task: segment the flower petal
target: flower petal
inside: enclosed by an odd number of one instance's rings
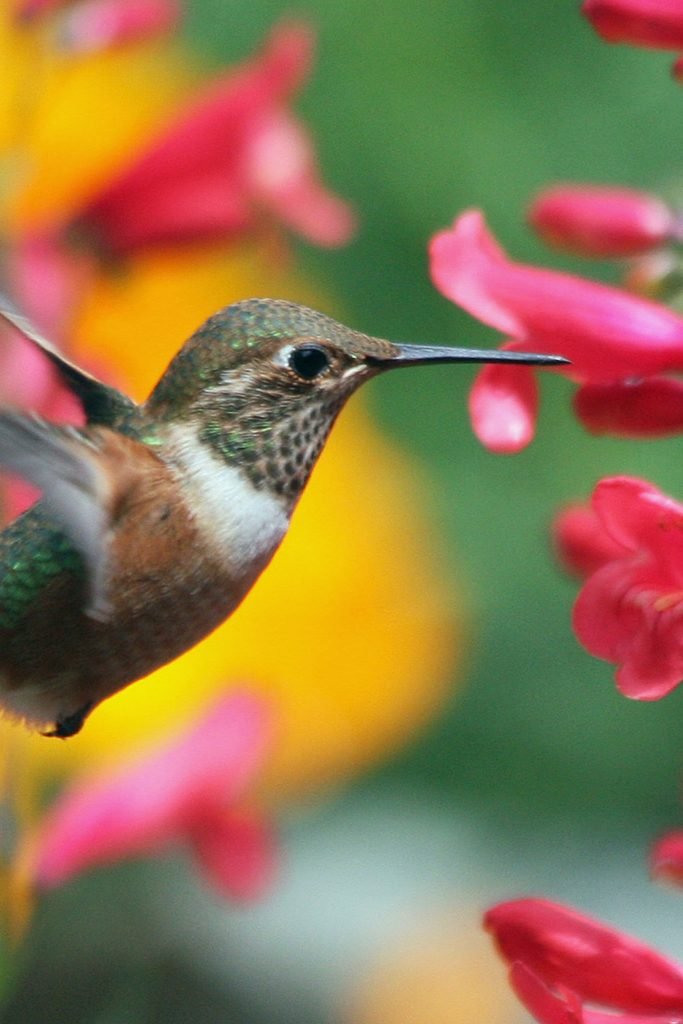
[[[683,47],[683,8],[678,0],[585,0],[582,11],[599,34],[609,42],[665,49],[679,49]]]
[[[626,555],[629,551],[607,532],[601,520],[591,506],[579,503],[575,503],[567,506],[558,513],[554,521],[552,529],[555,549],[559,560],[566,570],[581,577],[589,575],[607,563]]]
[[[617,663],[616,683],[623,694],[633,699],[646,700],[660,699],[677,686],[683,677],[683,593],[677,592],[670,596],[661,589],[652,577],[652,568],[639,572],[627,562],[619,561],[600,568],[585,584],[576,601],[573,614],[573,626],[579,640],[592,655]],[[671,607],[665,607],[670,599],[673,603]]]
[[[660,580],[683,583],[683,556],[683,505],[663,493],[648,481],[626,476],[616,476],[602,479],[595,487],[592,498],[592,504],[606,530],[616,542],[633,551],[645,549],[660,560]],[[670,563],[679,573],[667,571]]]
[[[241,901],[249,901],[261,897],[270,886],[274,876],[276,847],[271,827],[260,815],[246,812],[229,811],[205,816],[201,822],[191,828],[189,836],[195,856],[208,881],[220,892],[230,898]]]
[[[668,436],[683,432],[683,379],[667,377],[649,377],[642,380],[627,380],[585,384],[577,390],[573,401],[576,415],[588,430],[597,434],[607,434],[629,438],[642,438]]]
[[[312,142],[302,126],[283,110],[267,119],[260,131],[255,131],[248,148],[246,176],[255,192],[263,197],[284,224],[315,244],[333,247],[342,245],[349,241],[356,227],[355,218],[349,205],[324,187],[318,176]]]
[[[522,1003],[540,1024],[682,1024],[682,1019],[678,1012],[663,1015],[653,1014],[607,1013],[583,1007],[579,998],[575,993],[563,988],[559,991],[550,989],[523,962],[514,962],[511,967],[509,975],[511,986]]]
[[[670,881],[683,886],[683,831],[679,830],[668,833],[660,838],[653,846],[650,856],[650,866],[653,876],[659,880]]]
[[[513,990],[525,1007],[540,1024],[583,1024],[584,1018],[578,999],[572,996],[567,1000],[551,991],[529,967],[521,961],[512,962],[509,974],[510,983]]]
[[[429,248],[430,270],[433,283],[442,294],[480,320],[501,332],[519,339],[527,337],[525,325],[499,284],[504,285],[509,264],[507,256],[488,230],[481,211],[469,210],[460,215],[455,221],[452,228],[438,233],[432,238]]]
[[[627,1012],[646,1013],[663,1011],[680,1013],[683,1009],[683,967],[665,958],[644,944],[572,909],[546,900],[527,898],[500,904],[488,911],[484,919],[485,927],[492,933],[501,954],[510,963],[521,960],[546,986],[566,988],[584,1000]]]
[[[265,704],[246,692],[237,692],[222,698],[188,733],[159,751],[105,778],[84,782],[59,799],[47,818],[38,847],[36,869],[37,882],[46,888],[58,885],[85,868],[148,852],[162,845],[175,836],[182,836],[202,819],[208,808],[224,808],[241,793],[262,760],[269,730]]]
[[[488,364],[477,376],[469,397],[469,409],[473,430],[481,442],[490,450],[500,453],[513,453],[521,450],[533,440],[538,406],[538,388],[534,373],[526,367],[501,364]]]

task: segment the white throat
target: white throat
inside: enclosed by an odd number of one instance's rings
[[[182,481],[190,510],[205,540],[231,575],[237,579],[257,575],[270,559],[284,537],[289,524],[289,515],[283,503],[268,490],[257,490],[245,474],[238,468],[223,461],[199,440],[194,429],[186,426],[173,426],[166,432],[170,449],[182,472]]]

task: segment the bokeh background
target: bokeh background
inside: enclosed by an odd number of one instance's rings
[[[424,503],[444,569],[460,595],[466,639],[452,694],[441,714],[410,744],[352,783],[282,811],[283,863],[275,891],[261,905],[242,910],[224,906],[189,873],[185,861],[126,865],[83,878],[41,902],[0,1017],[3,1021],[182,1022],[313,1022],[512,1021],[522,1016],[505,994],[502,971],[478,931],[479,912],[498,899],[527,892],[570,901],[678,955],[683,955],[680,897],[649,884],[643,860],[651,837],[680,821],[682,692],[653,705],[629,702],[615,691],[611,668],[584,653],[570,631],[570,610],[576,588],[555,566],[548,542],[548,523],[559,504],[588,494],[598,477],[623,472],[644,476],[676,496],[683,496],[683,466],[678,439],[645,444],[588,437],[572,420],[566,381],[545,379],[538,439],[516,457],[494,456],[480,447],[469,430],[465,401],[474,370],[442,368],[389,376],[370,385],[367,401],[379,425],[419,463]],[[466,206],[481,206],[513,256],[617,281],[618,271],[546,252],[524,225],[524,208],[534,189],[558,180],[620,183],[683,195],[682,91],[669,77],[667,56],[606,45],[594,35],[573,1],[394,0],[389,4],[299,2],[294,13],[310,16],[319,34],[318,68],[297,106],[313,127],[327,181],[357,206],[362,229],[350,247],[332,252],[297,246],[306,276],[350,325],[397,340],[489,346],[498,340],[436,293],[427,274],[426,241]],[[289,10],[280,0],[189,0],[183,36],[206,68],[236,62],[254,49],[274,21]]]

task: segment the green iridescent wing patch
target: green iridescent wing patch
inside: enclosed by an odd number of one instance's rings
[[[63,573],[85,577],[85,569],[83,559],[39,503],[16,520],[0,534],[0,629],[10,629],[16,627],[35,603],[50,582]]]

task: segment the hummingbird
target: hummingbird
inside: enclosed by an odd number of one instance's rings
[[[341,407],[364,382],[388,370],[439,363],[498,362],[553,366],[568,361],[551,355],[393,343],[352,330],[321,313],[284,300],[252,299],[232,304],[212,316],[185,342],[142,405],[73,363],[4,297],[0,297],[0,316],[42,351],[83,407],[85,426],[54,425],[28,412],[0,409],[0,467],[36,485],[43,498],[0,532],[0,706],[8,715],[57,738],[73,737],[99,702],[180,655],[210,633],[236,609],[272,558],[287,531],[291,516]]]

